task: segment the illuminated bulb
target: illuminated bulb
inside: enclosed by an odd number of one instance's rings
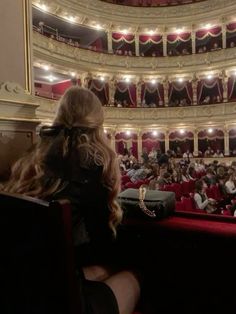
[[[75,21],[75,17],[71,16],[67,17],[67,18],[70,22],[74,22]]]
[[[152,79],[151,82],[153,85],[157,82],[156,81],[155,79]]]
[[[105,129],[104,128],[104,133],[107,134],[107,130]]]
[[[178,82],[182,83],[183,82],[183,78],[179,78],[178,81]]]
[[[154,131],[152,132],[153,136],[157,136],[158,133],[156,132],[158,131]]]
[[[148,33],[151,35],[155,34],[154,33],[153,29],[152,31],[151,29]]]
[[[185,132],[182,128],[180,131],[180,134],[184,134]]]
[[[40,5],[39,6],[42,10],[47,11],[48,9],[46,5],[44,4]]]
[[[98,30],[102,29],[101,25],[99,24],[97,24],[96,27],[97,31]]]
[[[48,79],[51,83],[52,82],[56,79],[51,75],[48,77]]]
[[[176,33],[179,34],[183,32],[183,30],[181,29],[176,29]]]
[[[46,72],[47,71],[49,70],[49,66],[48,65],[44,65],[43,68]]]
[[[71,72],[71,76],[74,77],[75,77],[76,73],[75,75],[75,72]]]
[[[211,24],[207,24],[203,27],[206,29],[209,29],[211,26]]]
[[[212,79],[212,75],[208,75],[207,78],[207,79],[211,80],[209,79]]]
[[[126,135],[130,135],[131,133],[128,129],[126,132]]]
[[[128,77],[126,77],[125,80],[128,84],[130,82],[130,78]]]
[[[123,30],[122,31],[123,34],[127,34],[127,29],[125,29]]]
[[[212,133],[213,131],[212,127],[211,129],[210,127],[208,130],[208,133]]]
[[[100,77],[100,80],[103,81],[106,79],[104,77]]]

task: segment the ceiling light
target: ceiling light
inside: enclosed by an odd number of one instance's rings
[[[75,77],[76,73],[75,72],[71,72],[71,76],[74,77]]]
[[[126,132],[126,135],[130,135],[131,133],[130,129],[129,131],[128,129]]]
[[[45,11],[49,10],[48,9],[48,7],[44,4],[39,4],[38,7]]]
[[[148,33],[148,34],[153,35],[154,33],[153,29],[152,31],[151,29]]]
[[[211,27],[211,23],[210,25],[209,23],[204,26],[205,29],[209,29]]]
[[[125,82],[129,83],[130,82],[130,78],[128,77],[126,77],[125,80]]]
[[[51,83],[52,82],[55,80],[55,76],[54,78],[51,74],[49,77],[48,75],[48,79]]]
[[[121,31],[123,34],[127,34],[128,33],[127,29],[125,29]]]
[[[185,130],[184,129],[180,129],[180,134],[184,134],[185,132]]]
[[[100,77],[100,80],[103,81],[106,79],[104,77]]]
[[[182,83],[183,82],[183,78],[179,78],[178,81],[178,82]]]
[[[74,22],[75,21],[75,17],[71,16],[67,17],[67,18],[70,22]]]
[[[156,130],[152,132],[153,136],[157,136],[158,132]]]
[[[212,79],[212,75],[210,73],[208,76],[207,74],[207,79],[210,79],[208,80]]]
[[[211,129],[210,127],[208,130],[208,133],[212,133],[213,131],[212,127]]]
[[[175,32],[178,34],[182,33],[183,31],[183,29],[178,28],[178,30],[177,28]]]
[[[107,134],[107,130],[105,129],[104,128],[104,133]]]
[[[156,84],[156,80],[154,79],[152,79],[151,82],[153,85]]]
[[[99,24],[98,24],[95,26],[97,30],[101,30],[102,28],[103,27]]]
[[[43,68],[46,72],[47,71],[51,68],[47,65],[44,65]]]

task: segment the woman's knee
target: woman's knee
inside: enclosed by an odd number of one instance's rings
[[[138,301],[140,296],[140,285],[136,275],[133,272],[129,271],[122,271],[113,276],[112,276],[105,281],[105,282],[112,290],[116,298],[118,305],[120,314],[129,314],[133,312]]]

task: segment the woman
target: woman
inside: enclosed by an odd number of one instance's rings
[[[98,259],[107,247],[106,243],[116,235],[116,229],[122,218],[122,212],[116,201],[120,185],[120,176],[115,153],[108,145],[103,133],[103,110],[100,102],[96,96],[88,90],[77,87],[72,87],[66,91],[60,102],[52,127],[43,127],[40,131],[41,138],[33,151],[14,165],[10,179],[4,188],[5,191],[23,194],[47,200],[66,198],[70,200],[72,208],[74,243],[79,257],[77,263],[84,307],[82,310],[82,314],[99,313],[132,313],[139,296],[140,289],[136,277],[132,272],[126,271],[111,275],[105,267],[96,265],[96,263],[106,262],[105,258]]]
[[[234,195],[232,196],[236,195],[236,189],[234,179],[235,179],[234,176],[235,178],[234,172],[232,173],[230,173],[228,179],[225,184],[226,189],[228,194],[230,195]]]
[[[194,198],[195,204],[197,209],[204,210],[208,213],[215,213],[217,210],[216,205],[216,201],[213,199],[207,197],[206,192],[207,185],[206,184],[203,180],[199,180],[195,182],[195,191]]]

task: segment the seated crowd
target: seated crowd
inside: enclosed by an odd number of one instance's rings
[[[174,158],[170,150],[165,154],[161,154],[159,150],[157,154],[154,148],[149,154],[144,150],[141,163],[138,163],[137,159],[132,154],[127,151],[125,155],[119,156],[120,167],[122,174],[122,189],[133,188],[138,188],[143,184],[148,186],[151,190],[173,191],[176,195],[176,209],[183,210],[193,210],[208,213],[232,215],[236,215],[236,203],[235,199],[236,193],[236,163],[234,160],[229,167],[223,162],[220,163],[216,160],[209,164],[205,164],[203,159],[191,160],[192,155],[185,153],[182,159],[178,161]]]

